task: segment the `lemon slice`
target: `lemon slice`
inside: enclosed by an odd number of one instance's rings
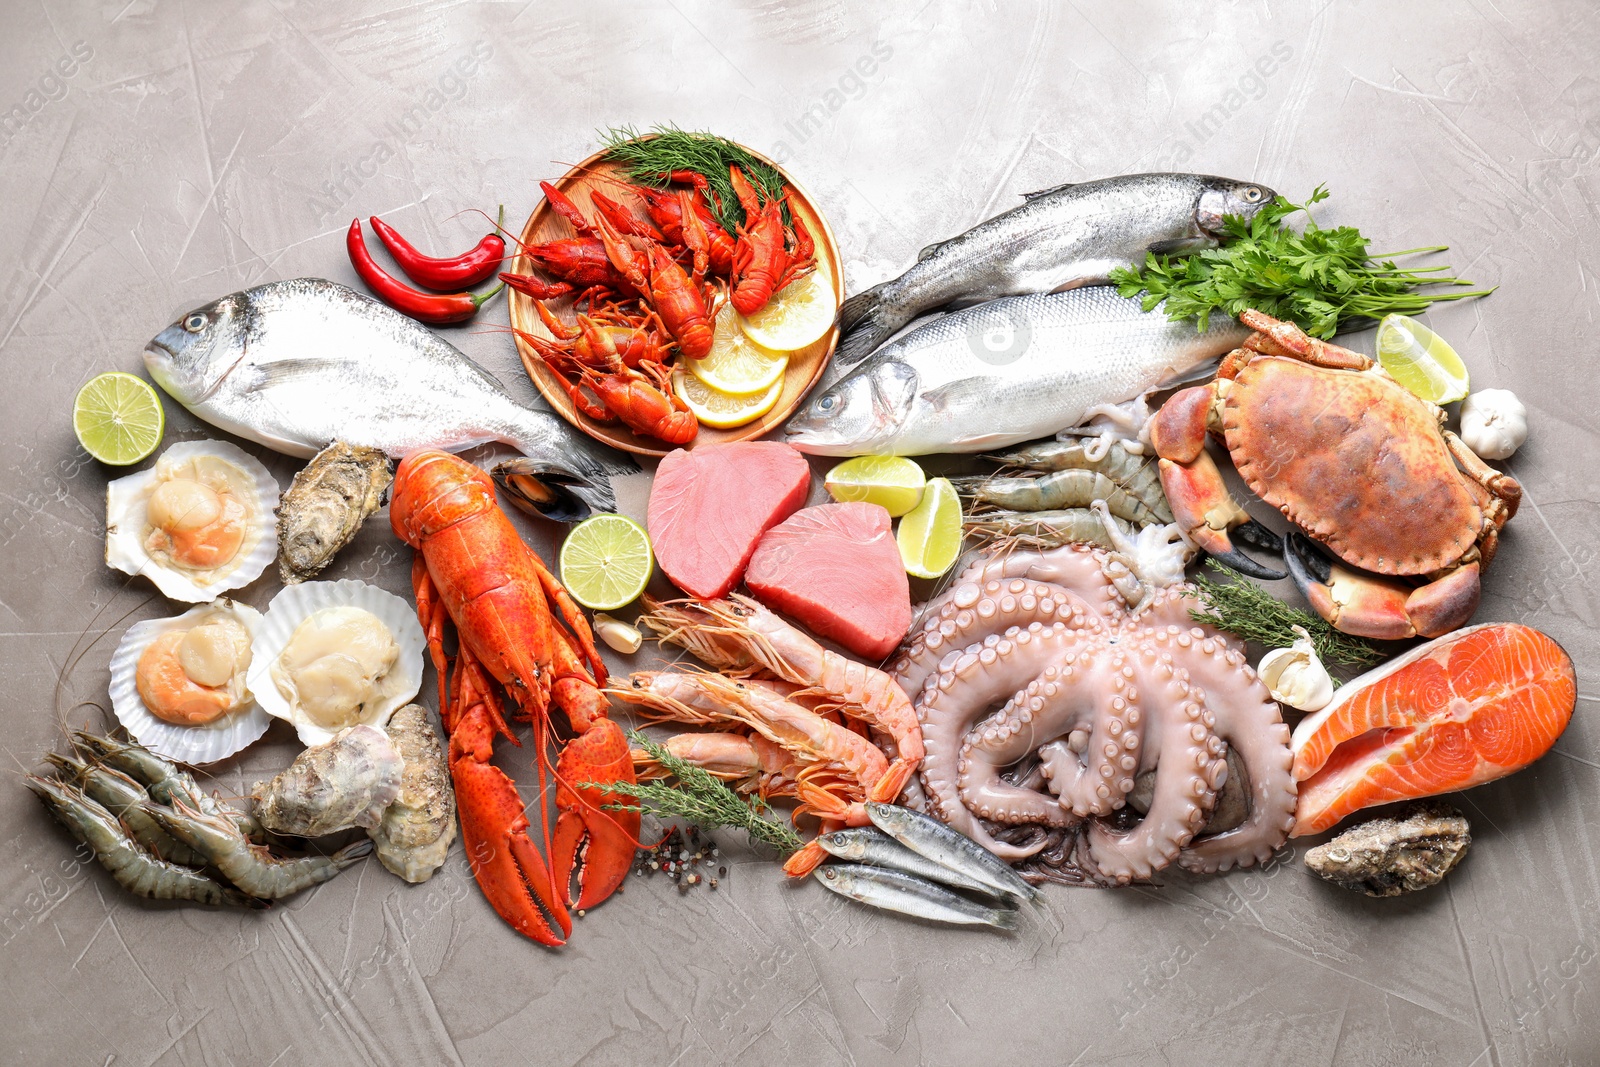
[[[863,456],[844,461],[830,470],[825,477],[825,487],[834,500],[842,502],[865,501],[883,506],[893,518],[904,515],[917,506],[923,496],[926,480],[922,469],[913,461],[905,457],[887,456]]]
[[[751,316],[739,316],[739,322],[746,336],[759,345],[775,352],[790,352],[804,348],[824,336],[833,325],[837,308],[835,296],[830,279],[822,271],[813,271],[773,295],[765,306]]]
[[[716,321],[712,348],[704,358],[682,360],[692,374],[714,389],[731,394],[765,393],[772,384],[782,376],[788,364],[788,354],[768,350],[750,339],[738,323],[738,314],[730,304],[725,304]]]
[[[918,578],[935,578],[947,571],[960,556],[963,536],[962,510],[959,498],[952,484],[946,478],[935,478],[927,482],[921,502],[901,519],[896,536],[902,560],[908,573]]]
[[[1379,323],[1376,340],[1377,358],[1384,369],[1398,382],[1416,395],[1437,405],[1443,405],[1463,399],[1468,394],[1469,378],[1467,369],[1451,346],[1422,323],[1401,314],[1388,314]]]
[[[632,602],[642,594],[652,574],[654,560],[647,532],[636,522],[620,514],[607,513],[593,516],[574,527],[568,534],[560,549],[559,566],[561,579],[571,596],[581,604],[595,610],[615,610]]]
[[[134,375],[122,372],[108,372],[91,379],[76,394],[73,411],[73,425],[78,441],[93,458],[110,465],[131,465],[151,455],[160,444],[164,431],[164,412],[158,396],[149,384]]]
[[[673,390],[687,405],[701,424],[719,429],[729,429],[745,425],[767,413],[776,404],[783,390],[783,379],[776,380],[764,393],[739,394],[723,392],[712,388],[693,375],[678,371],[673,374]]]

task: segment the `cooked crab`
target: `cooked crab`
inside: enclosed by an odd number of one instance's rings
[[[1307,538],[1291,532],[1283,544],[1289,570],[1318,613],[1343,632],[1385,639],[1444,635],[1469,621],[1480,598],[1480,571],[1493,558],[1501,528],[1516,512],[1522,489],[1515,479],[1490,467],[1443,425],[1443,410],[1413,395],[1365,355],[1309,337],[1297,327],[1251,309],[1240,319],[1257,332],[1224,359],[1214,383],[1179,391],[1152,420],[1152,441],[1159,455],[1163,486],[1179,525],[1202,549],[1259,577],[1280,577],[1237,551],[1229,533],[1250,521],[1228,492],[1204,445],[1208,431],[1222,440],[1247,486],[1354,570],[1328,560]]]

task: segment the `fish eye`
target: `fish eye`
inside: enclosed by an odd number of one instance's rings
[[[197,312],[186,317],[183,321],[183,326],[186,331],[193,333],[198,333],[207,325],[207,319],[205,315]]]
[[[820,410],[825,411],[831,410],[836,404],[837,400],[836,396],[830,393],[819,398],[817,405]]]
[[[1244,189],[1241,195],[1244,200],[1248,203],[1255,203],[1261,200],[1263,196],[1262,190],[1259,187],[1251,186]]]

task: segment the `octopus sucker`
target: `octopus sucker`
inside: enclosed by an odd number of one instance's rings
[[[1094,868],[1092,881],[1121,884],[1144,880],[1174,862],[1203,873],[1259,863],[1284,842],[1293,823],[1295,790],[1287,732],[1274,702],[1233,640],[1189,617],[1196,603],[1187,584],[1140,590],[1131,604],[1112,555],[1078,545],[1041,552],[1013,551],[978,559],[944,595],[931,601],[893,669],[914,699],[927,750],[921,784],[931,812],[1011,861],[1060,845],[1060,832],[1083,833],[1079,855]],[[1218,821],[1218,833],[1202,836],[1230,779],[1245,810]],[[1140,783],[1142,817],[1127,807],[1136,783]]]

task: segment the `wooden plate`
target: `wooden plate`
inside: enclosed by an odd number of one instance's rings
[[[726,443],[760,437],[782,423],[796,408],[824,370],[840,337],[837,325],[810,346],[791,353],[778,402],[764,416],[744,426],[723,430],[702,425],[689,448],[708,443]],[[674,448],[657,439],[635,434],[619,422],[599,423],[578,411],[568,393],[564,379],[545,364],[521,337],[515,339],[524,368],[552,408],[568,421],[601,442],[638,455],[664,456]],[[577,165],[553,185],[571,199],[588,217],[594,215],[590,193],[596,189],[615,199],[628,199],[610,183],[627,179],[621,166],[604,160],[604,150]],[[792,199],[815,242],[818,272],[826,271],[838,302],[843,302],[842,261],[835,237],[810,197],[779,168],[793,192]],[[523,244],[536,244],[574,236],[572,226],[554,213],[547,200],[541,199],[520,234]],[[537,314],[531,297],[513,290],[509,294],[511,324],[515,329],[548,338],[552,337]],[[518,254],[511,262],[510,271],[547,277],[527,256]],[[571,303],[570,298],[546,304],[565,317]],[[766,157],[752,150],[752,154],[771,164]]]

